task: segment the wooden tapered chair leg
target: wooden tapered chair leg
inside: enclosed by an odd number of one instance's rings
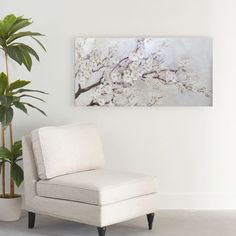
[[[149,230],[152,230],[152,227],[155,214],[153,213],[149,213],[151,214],[147,214],[147,218]]]
[[[106,227],[97,227],[98,232],[98,236],[105,236],[106,231]]]
[[[35,213],[31,212],[28,212],[28,228],[31,228],[29,229],[34,228],[35,222]]]

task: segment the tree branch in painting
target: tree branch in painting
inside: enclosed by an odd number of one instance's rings
[[[92,84],[91,85],[84,88],[83,87],[82,89],[80,84],[78,84],[78,89],[76,93],[75,94],[75,99],[79,97],[82,93],[84,93],[97,86],[101,84],[103,78],[103,74],[98,81],[96,83]]]

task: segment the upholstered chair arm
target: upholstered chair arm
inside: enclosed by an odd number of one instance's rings
[[[37,195],[36,188],[36,184],[38,180],[38,176],[35,163],[31,140],[30,136],[24,136],[22,139],[23,154],[23,158],[24,178],[24,189],[25,205],[25,209],[29,211],[32,210],[33,206],[33,198]]]

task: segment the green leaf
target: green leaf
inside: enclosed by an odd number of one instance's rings
[[[11,152],[13,157],[13,161],[15,161],[18,157],[22,156],[22,143],[21,141],[17,141],[12,145],[11,150]]]
[[[9,56],[19,64],[22,65],[22,62],[28,70],[29,71],[31,70],[32,64],[32,60],[29,52],[23,48],[19,44],[17,45],[12,45],[7,47],[6,50]]]
[[[39,61],[40,61],[39,57],[35,50],[29,46],[25,44],[21,43],[22,44],[17,44],[23,49],[21,50],[26,50],[27,52],[33,56]]]
[[[45,92],[40,90],[28,89],[20,89],[16,91],[15,90],[14,94],[26,92],[38,92],[39,93],[48,95],[49,94]]]
[[[17,46],[8,46],[6,49],[7,53],[9,56],[11,58],[16,61],[19,65],[22,65],[23,61],[23,54],[21,48]]]
[[[31,84],[31,81],[21,80],[17,80],[13,82],[12,82],[9,87],[8,89],[9,91],[13,91],[13,90],[21,88],[29,84],[30,82]]]
[[[20,102],[20,98],[16,96],[11,95],[13,99],[12,103],[14,104],[16,102]]]
[[[20,17],[18,17],[16,21],[12,26],[10,29],[8,34],[9,36],[21,29],[28,26],[28,25],[32,24],[32,20],[31,22],[30,19],[24,19]],[[22,19],[19,19],[20,18]]]
[[[11,176],[18,188],[20,185],[23,181],[24,177],[22,168],[17,164],[15,163],[11,165]]]
[[[31,71],[32,64],[32,60],[30,54],[26,51],[22,50],[23,61],[22,62],[28,70],[29,71]]]
[[[12,108],[11,107],[7,107],[0,105],[0,120],[2,125],[5,130],[11,122],[13,118],[13,113],[14,113]]]
[[[29,103],[22,103],[28,106],[37,110],[44,115],[47,116],[45,112],[37,107]]]
[[[12,158],[12,154],[10,150],[5,147],[1,146],[0,149],[0,157],[6,160],[7,159],[11,159]]]
[[[3,21],[0,20],[0,37],[2,40],[6,37],[6,33],[4,29],[4,26]]]
[[[12,121],[14,112],[12,108],[8,108],[6,114],[6,125],[4,126],[8,126]]]
[[[23,16],[18,16],[15,23],[17,23],[21,21],[22,19],[23,21]]]
[[[26,68],[30,71],[32,66],[32,60],[30,54],[19,45],[18,45],[7,46],[6,50],[9,56],[19,64],[22,65],[22,63],[24,64]]]
[[[32,37],[44,50],[46,53],[46,49],[42,43],[36,38],[32,36]]]
[[[15,15],[11,14],[12,15],[8,15],[3,19],[2,23],[3,21],[3,25],[4,37],[5,39],[8,35],[8,32],[9,30],[16,21],[16,19],[17,19]]]
[[[9,15],[8,15],[3,19],[3,23],[5,26],[7,28],[15,23],[17,18],[15,15],[11,14]]]
[[[13,96],[3,95],[0,96],[0,101],[1,105],[2,105],[8,108],[9,107],[10,107],[13,101]]]
[[[19,102],[14,102],[14,106],[22,111],[27,114],[28,114],[27,109],[23,103]]]
[[[8,85],[8,79],[6,74],[2,72],[0,75],[0,95],[3,95],[4,94],[6,89]]]
[[[0,106],[0,122],[3,122],[4,118],[5,120],[6,107],[1,105]]]
[[[27,32],[22,32],[16,33],[10,36],[7,41],[7,44],[9,44],[16,40],[17,39],[28,36],[34,37],[32,36],[44,36],[40,33],[36,32],[26,31]]]
[[[39,100],[43,102],[44,102],[46,101],[38,97],[25,94],[22,95],[18,97],[20,97],[20,98],[24,97],[28,97],[33,98]]]
[[[20,139],[19,141],[15,141],[13,145],[12,146],[11,150],[14,154],[16,152],[14,151],[21,149],[22,147],[22,142]]]

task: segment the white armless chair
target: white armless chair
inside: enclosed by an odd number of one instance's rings
[[[66,126],[54,127],[45,127],[34,131],[28,136],[23,137],[23,154],[24,176],[25,200],[25,208],[28,212],[28,227],[33,229],[35,222],[35,213],[51,216],[82,223],[97,226],[99,236],[104,236],[106,231],[106,226],[114,224],[144,215],[147,215],[149,229],[151,230],[154,217],[154,213],[157,209],[155,185],[155,178],[150,176],[110,170],[104,168],[104,159],[102,145],[98,130],[93,124],[75,124]]]

